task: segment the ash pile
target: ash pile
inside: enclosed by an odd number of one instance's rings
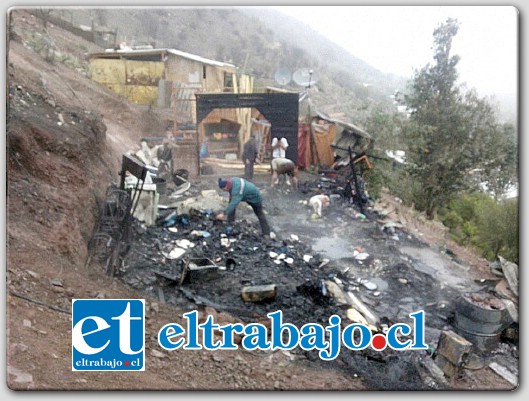
[[[381,293],[373,282],[365,278],[379,261],[359,248],[351,259],[333,260],[315,251],[308,243],[308,237],[317,237],[322,227],[330,231],[368,221],[359,219],[352,205],[335,204],[327,217],[314,223],[300,193],[263,192],[268,198],[268,212],[275,215],[283,202],[299,206],[300,215],[292,214],[302,232],[299,236],[286,229],[280,229],[275,239],[263,238],[253,212],[243,204],[239,205],[235,222],[230,224],[214,220],[214,214],[226,205],[227,200],[215,190],[192,187],[177,201],[165,209],[161,209],[155,224],[147,226],[134,219],[131,247],[118,272],[119,278],[132,287],[185,311],[212,308],[218,312],[225,312],[245,322],[267,322],[266,313],[282,310],[284,321],[300,327],[307,323],[317,323],[327,326],[331,315],[339,315],[344,325],[356,322],[368,325],[375,332],[384,331],[407,311],[387,309],[395,318],[390,319],[375,312],[375,307],[391,296],[391,292]],[[343,347],[338,358],[331,362],[323,362],[316,351],[291,350],[292,356],[345,371],[365,380],[375,389],[426,389],[417,370],[418,355],[413,353],[400,353],[389,349],[379,352],[370,349],[352,351]],[[414,275],[411,267],[403,264],[396,269],[404,287],[405,278]],[[431,278],[423,274],[422,281],[414,278],[414,285],[431,285]]]
[[[120,271],[121,279],[132,287],[146,292],[168,303],[187,309],[194,309],[198,306],[210,306],[219,311],[229,312],[243,319],[262,319],[268,312],[283,310],[285,319],[296,324],[324,320],[337,311],[331,307],[332,300],[323,283],[323,278],[334,278],[341,272],[328,267],[329,261],[303,243],[293,234],[283,238],[279,234],[275,239],[263,238],[254,215],[247,214],[242,203],[237,210],[238,218],[231,224],[214,220],[214,213],[222,209],[203,209],[187,208],[181,204],[182,212],[171,210],[161,213],[156,225],[146,227],[136,223],[134,227],[135,239]],[[215,203],[216,190],[199,192],[198,198]],[[187,203],[197,206],[196,201]]]

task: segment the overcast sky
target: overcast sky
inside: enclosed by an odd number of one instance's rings
[[[357,57],[383,72],[392,73],[406,77],[411,77],[414,69],[420,69],[428,63],[433,63],[433,30],[450,16],[460,21],[460,29],[453,41],[452,54],[458,54],[461,58],[457,68],[460,76],[460,83],[466,82],[467,86],[476,88],[481,95],[497,94],[516,94],[518,89],[518,10],[511,6],[435,6],[282,6],[272,7],[284,13],[300,19]]]

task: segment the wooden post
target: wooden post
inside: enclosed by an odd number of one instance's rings
[[[317,165],[321,164],[320,163],[319,155],[318,153],[316,144],[313,136],[314,134],[312,127],[312,122],[310,118],[309,129],[309,138],[311,150],[311,165],[313,164],[314,160],[314,156],[315,154]]]
[[[176,136],[177,132],[177,90],[176,81],[173,81],[172,86],[171,99],[171,103],[173,114],[173,136]]]

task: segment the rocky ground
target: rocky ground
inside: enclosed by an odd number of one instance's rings
[[[385,323],[404,321],[413,310],[424,309],[427,314],[427,339],[434,349],[441,330],[450,329],[454,298],[461,292],[478,287],[491,276],[486,262],[467,249],[457,247],[448,240],[445,231],[404,207],[387,194],[376,207],[387,214],[368,211],[366,220],[355,219],[352,206],[335,202],[322,219],[313,220],[304,202],[310,193],[268,189],[268,175],[258,175],[255,180],[262,189],[269,220],[278,237],[275,241],[262,242],[253,213],[239,206],[237,221],[232,227],[230,248],[220,245],[220,234],[226,233],[226,225],[215,223],[207,215],[194,215],[189,226],[176,226],[177,234],[161,226],[146,227],[137,221],[131,247],[118,274],[110,278],[96,262],[86,266],[89,240],[92,236],[106,188],[118,175],[122,153],[138,147],[139,139],[164,128],[151,113],[115,96],[83,75],[87,52],[95,50],[94,45],[54,26],[43,27],[42,23],[28,12],[20,11],[12,14],[8,51],[7,168],[6,343],[8,388],[18,390],[372,390],[419,389],[432,388],[421,362],[432,358],[428,352],[402,353],[346,352],[330,364],[307,352],[191,351],[164,352],[157,343],[157,331],[168,322],[181,323],[184,312],[196,308],[203,316],[214,315],[220,322],[261,321],[268,312],[280,309],[294,323],[324,321],[332,312],[346,317],[347,307],[312,290],[327,280],[355,293]],[[147,366],[142,374],[91,372],[71,372],[71,300],[84,298],[145,298],[147,305],[146,336]],[[227,259],[235,259],[235,266],[217,272],[215,280],[198,280],[182,284],[159,274],[181,275],[181,261],[166,258],[172,241],[185,238],[198,243],[186,257],[207,257],[225,267]],[[465,369],[458,380],[442,385],[455,390],[511,389],[512,385],[485,366],[476,370]],[[243,285],[277,284],[277,298],[266,304],[244,303],[239,295]],[[502,342],[487,358],[516,370],[518,362],[517,344]],[[53,37],[57,49],[76,57],[74,69],[63,57],[50,59],[34,44],[44,37]],[[217,176],[234,173],[217,169],[214,175],[195,180],[185,197],[199,196],[202,190],[214,189]],[[389,220],[404,224],[393,230],[383,230]],[[271,256],[271,252],[293,259],[291,264]],[[192,231],[208,231],[212,237],[201,238]],[[355,253],[369,255],[364,259],[354,258]],[[306,182],[316,178],[308,175],[301,178]]]

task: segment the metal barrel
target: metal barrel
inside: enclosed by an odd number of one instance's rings
[[[457,332],[469,341],[473,343],[477,351],[482,352],[488,352],[496,347],[500,339],[502,331],[511,323],[507,310],[498,299],[489,294],[481,294],[475,297],[471,294],[466,294],[461,296],[456,300],[455,307],[455,324]],[[473,298],[480,299],[476,302]]]

